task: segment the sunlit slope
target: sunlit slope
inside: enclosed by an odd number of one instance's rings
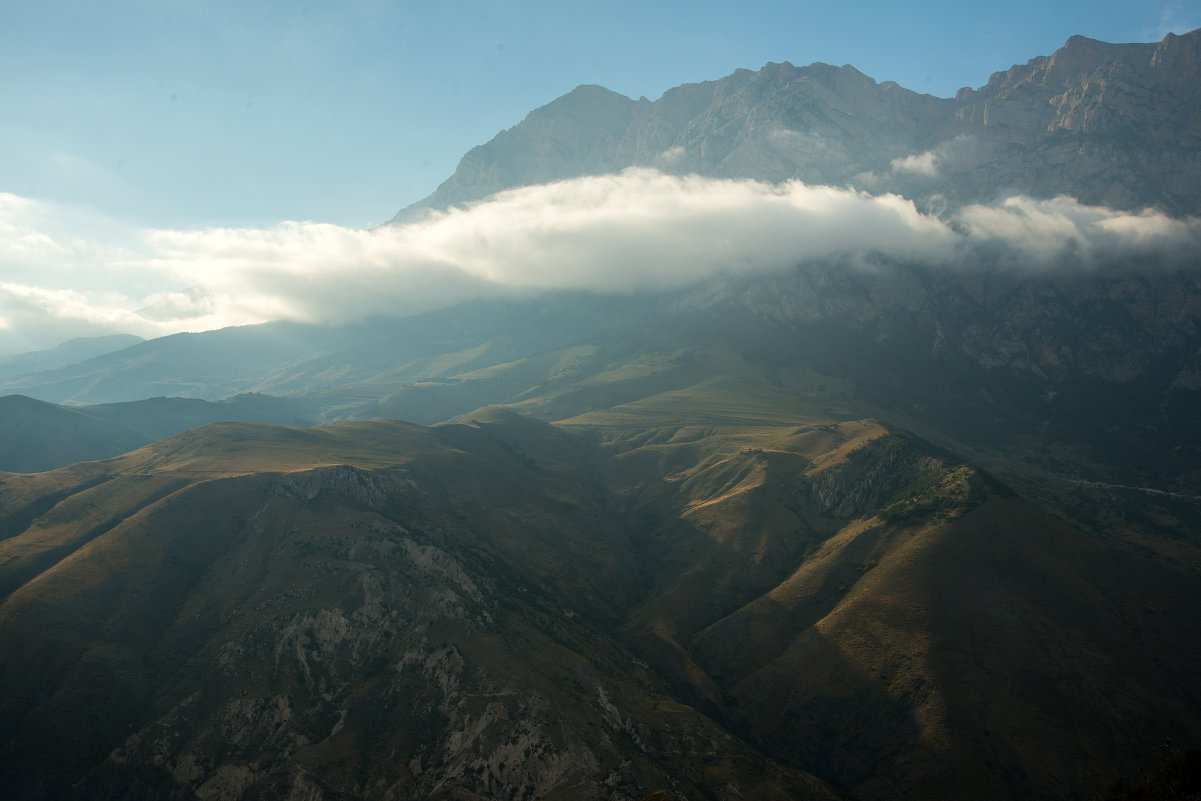
[[[1196,542],[1178,541],[1173,556],[1113,537],[1099,538],[1042,512],[984,473],[923,442],[895,434],[873,420],[717,432],[684,426],[609,438],[611,483],[628,519],[641,530],[644,597],[622,622],[626,638],[670,676],[682,697],[720,717],[772,755],[818,773],[857,797],[1083,797],[1098,790],[1165,734],[1187,739],[1198,718],[1201,580],[1176,556],[1197,553]]]

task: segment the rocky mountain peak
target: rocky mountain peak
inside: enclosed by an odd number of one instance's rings
[[[952,100],[918,94],[890,81],[879,83],[850,65],[769,63],[757,71],[741,69],[721,79],[675,87],[655,101],[631,99],[598,86],[582,86],[531,113],[523,122],[468,153],[454,173],[433,195],[398,214],[393,223],[412,219],[424,211],[472,202],[504,189],[648,165],[668,172],[780,182],[789,179],[899,193],[918,201],[938,195],[952,205],[991,201],[1002,191],[1047,197],[1068,193],[1085,203],[1135,209],[1152,206],[1183,215],[1201,213],[1201,167],[1194,156],[1201,141],[1200,30],[1154,43],[1114,44],[1074,35],[1056,52],[994,74],[983,88],[960,90]],[[935,153],[939,170],[916,175],[897,167],[909,157]]]
[[[1182,35],[1168,33],[1155,49],[1150,61],[1151,66],[1166,73],[1174,73],[1194,79],[1201,70],[1201,29]]]
[[[1077,35],[1068,39],[1064,46],[1047,59],[1046,82],[1051,85],[1073,81],[1105,64],[1120,61],[1133,65],[1146,63],[1155,46],[1147,43],[1119,44],[1112,44]]]
[[[617,125],[631,114],[638,103],[623,95],[598,85],[583,84],[548,104],[532,111],[527,119],[552,118],[556,116],[592,116],[598,124]]]

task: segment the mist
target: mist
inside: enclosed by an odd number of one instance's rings
[[[1126,212],[1083,205],[1068,196],[1046,200],[1012,196],[992,205],[973,205],[942,216],[923,214],[905,197],[793,182],[781,184],[668,175],[649,168],[509,190],[467,207],[434,212],[416,223],[362,230],[315,222],[284,222],[270,228],[134,229],[88,219],[12,195],[0,195],[0,353],[46,347],[71,337],[120,332],[146,337],[282,319],[337,323],[376,314],[407,315],[492,295],[566,289],[613,293],[682,289],[721,275],[743,275],[784,270],[813,259],[852,256],[851,264],[903,258],[949,269],[971,269],[983,259],[1020,270],[1087,269],[1108,259],[1137,259],[1175,265],[1190,259],[1201,244],[1201,221],[1173,219],[1157,211]]]

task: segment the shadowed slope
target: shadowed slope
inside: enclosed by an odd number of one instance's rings
[[[1060,798],[1085,796],[1106,786],[1115,769],[1133,771],[1132,759],[1166,734],[1187,739],[1201,709],[1201,623],[1191,611],[1201,597],[1201,578],[1175,557],[1185,551],[1197,558],[1196,540],[1161,554],[1120,539],[1100,539],[1037,510],[990,477],[919,441],[892,433],[873,421],[701,434],[685,428],[610,440],[605,447],[615,453],[611,481],[629,519],[639,526],[646,594],[624,620],[625,636],[669,676],[680,695],[724,721],[769,753],[820,775],[856,797]]]
[[[105,458],[129,451],[147,443],[149,439],[119,422],[105,420],[82,410],[70,409],[19,395],[0,396],[0,470],[15,472],[40,472],[82,461]]]
[[[7,782],[28,797],[62,794],[73,781],[84,796],[135,783],[185,795],[367,797],[376,789],[432,797],[625,797],[658,787],[701,798],[731,797],[730,785],[770,798],[821,796],[826,791],[797,771],[807,771],[856,796],[999,798],[1085,797],[1165,733],[1182,738],[1201,719],[1199,625],[1190,611],[1201,596],[1196,542],[1186,538],[1159,552],[1120,536],[1097,537],[1041,512],[987,475],[928,444],[871,419],[838,420],[839,391],[814,376],[787,380],[731,358],[729,380],[701,379],[675,364],[676,387],[554,426],[495,407],[434,428],[381,420],[302,429],[235,423],[208,425],[114,459],[0,481],[6,538],[1,541],[0,679],[7,688],[0,719]]]
[[[253,795],[299,793],[360,797],[373,787],[432,798],[625,797],[668,786],[695,797],[725,797],[730,782],[768,798],[829,797],[818,782],[769,761],[666,693],[660,681],[612,637],[606,624],[637,594],[630,547],[577,458],[581,442],[544,424],[497,411],[435,430],[396,423],[362,423],[314,430],[226,424],[207,427],[90,468],[94,486],[71,493],[0,545],[0,563],[7,567],[31,548],[56,546],[58,559],[25,577],[0,606],[0,681],[12,690],[3,698],[4,785],[26,798],[61,797],[75,781],[81,798],[135,785],[163,793]],[[38,497],[55,477],[65,489],[80,481],[83,466],[43,476],[7,478],[0,491]]]

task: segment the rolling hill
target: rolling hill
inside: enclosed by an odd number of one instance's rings
[[[130,402],[77,407],[60,406],[19,395],[0,396],[0,472],[40,472],[80,462],[108,458],[207,423],[226,421],[274,422],[288,424],[311,423],[309,407],[300,400],[251,395],[241,395],[219,401],[162,397]]]

